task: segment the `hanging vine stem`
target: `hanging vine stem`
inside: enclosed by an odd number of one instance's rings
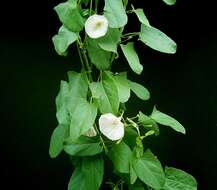
[[[98,11],[98,2],[100,1],[96,0],[95,1],[95,11],[96,15]]]
[[[78,51],[80,60],[83,68],[86,72],[88,76],[89,82],[90,82],[94,81],[92,80],[92,76],[91,74],[92,70],[89,64],[89,61],[87,57],[85,47],[84,49],[84,44],[81,39],[80,37],[78,38],[77,47]]]

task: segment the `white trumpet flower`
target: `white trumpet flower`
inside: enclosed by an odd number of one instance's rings
[[[113,141],[119,140],[123,138],[124,134],[124,125],[121,121],[121,117],[117,117],[111,113],[108,113],[101,115],[99,119],[99,128],[103,135],[104,135],[109,139]]]
[[[108,21],[106,17],[102,15],[97,15],[95,14],[91,16],[86,20],[85,25],[85,30],[87,34],[90,38],[99,38],[103,36],[107,33],[108,27]]]

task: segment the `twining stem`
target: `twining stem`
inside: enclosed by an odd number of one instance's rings
[[[133,127],[136,128],[137,132],[139,136],[140,138],[141,136],[140,131],[138,126],[137,123],[136,123],[132,120],[129,118],[127,118],[127,121],[132,124]]]
[[[90,0],[90,6],[89,11],[89,15],[91,15],[92,11],[93,4],[92,0]]]
[[[122,35],[122,38],[126,38],[130,36],[136,36],[140,34],[140,32],[130,32],[132,33],[127,33]]]
[[[82,50],[82,52],[84,59],[85,64],[87,68],[87,72],[89,77],[90,82],[94,81],[92,79],[91,71],[92,73],[91,68],[89,64],[88,58],[86,54],[86,51],[84,50]]]
[[[98,2],[100,1],[96,0],[95,1],[95,11],[97,15],[98,9]]]
[[[86,71],[85,66],[81,53],[79,42],[76,42],[78,52],[81,63],[83,68],[84,68]]]
[[[100,140],[102,144],[106,154],[108,153],[108,150],[104,141],[95,123],[94,126],[94,127],[97,133],[99,134]]]
[[[80,37],[79,38],[77,42],[77,47],[80,59],[82,66],[83,70],[84,69],[88,76],[89,81],[92,82],[91,69],[90,64],[89,66],[89,62],[86,54],[86,50],[84,48],[84,43],[82,43],[82,41]]]

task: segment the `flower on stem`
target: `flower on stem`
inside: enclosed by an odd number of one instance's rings
[[[103,36],[107,33],[108,27],[108,21],[106,17],[102,15],[99,15],[95,14],[91,16],[86,20],[85,25],[85,30],[87,34],[90,38],[99,38]]]
[[[121,121],[121,117],[117,117],[111,113],[108,113],[101,115],[99,119],[99,128],[103,135],[104,135],[109,139],[113,141],[119,140],[123,138],[124,134],[124,125]]]

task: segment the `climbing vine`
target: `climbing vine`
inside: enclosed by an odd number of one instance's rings
[[[150,92],[142,85],[127,78],[127,72],[134,72],[139,75],[143,72],[143,67],[134,47],[134,43],[141,43],[155,50],[163,53],[172,54],[176,53],[176,43],[164,33],[152,25],[147,18],[142,8],[135,8],[133,5],[134,1],[122,0],[70,0],[61,3],[54,8],[62,25],[56,35],[52,39],[56,52],[61,56],[66,56],[71,52],[67,49],[71,44],[75,43],[80,60],[80,72],[68,71],[68,81],[61,81],[60,86],[60,90],[56,98],[56,116],[59,124],[54,130],[51,138],[49,152],[51,158],[55,158],[62,152],[68,154],[74,167],[73,172],[68,184],[68,190],[99,190],[103,183],[114,190],[122,189],[137,190],[153,189],[156,190],[197,190],[197,182],[191,175],[181,170],[171,167],[163,167],[157,157],[151,151],[147,146],[143,147],[143,142],[148,136],[159,135],[161,125],[167,126],[176,131],[185,134],[185,128],[176,120],[170,116],[160,111],[155,107],[150,115],[140,112],[136,113],[132,113],[133,117],[129,117],[126,113],[126,105],[129,100],[132,93],[136,95],[142,101],[147,101],[150,97]],[[117,62],[120,53],[127,60],[129,71],[117,72],[111,70],[113,64]],[[134,22],[140,25],[140,31],[127,31],[125,28],[128,22],[128,18],[133,14],[138,18]],[[163,0],[166,4],[171,5],[175,4],[175,0]],[[112,176],[105,175],[107,162]],[[73,54],[77,53],[75,47],[73,51]]]

